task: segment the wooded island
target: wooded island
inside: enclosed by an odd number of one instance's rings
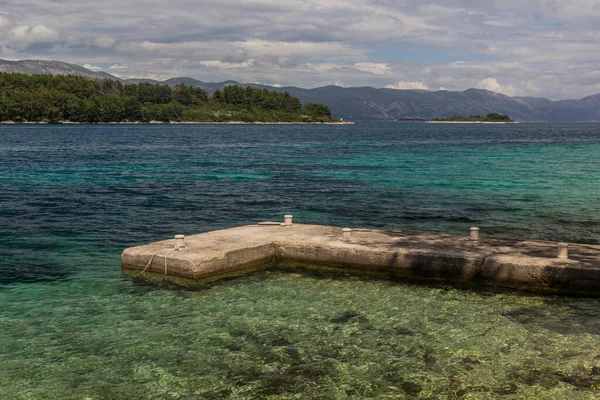
[[[125,84],[119,81],[94,79],[69,75],[30,75],[15,73],[0,73],[0,121],[20,123],[28,122],[33,123],[37,122],[60,123],[64,122],[85,123],[158,122],[277,122],[320,123],[335,122],[327,105],[306,103],[303,107],[299,99],[288,94],[245,86],[232,85],[216,91],[210,96],[204,89],[179,84],[173,87],[165,85],[147,83]]]
[[[435,122],[484,122],[507,123],[511,123],[516,122],[507,115],[496,113],[491,113],[483,117],[479,115],[471,115],[468,117],[458,116],[454,116],[443,118],[433,118],[432,121]]]

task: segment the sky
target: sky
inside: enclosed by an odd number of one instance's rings
[[[1,0],[0,5],[0,58],[12,60],[31,59],[62,60],[125,78],[150,78],[160,80],[178,76],[188,76],[204,81],[236,80],[240,82],[312,88],[326,85],[387,87],[396,89],[463,90],[473,87],[500,92],[510,96],[529,96],[556,99],[580,98],[600,92],[600,0],[450,0],[446,1],[414,0],[239,0],[100,0]]]

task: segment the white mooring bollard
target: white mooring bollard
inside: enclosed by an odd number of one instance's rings
[[[292,226],[292,221],[293,215],[286,215],[285,214],[284,219],[285,226]]]
[[[181,234],[179,234],[175,236],[175,249],[185,248],[185,236]]]
[[[477,227],[471,227],[470,230],[470,240],[477,241],[479,240],[479,233],[480,229]]]
[[[558,243],[558,256],[556,256],[560,259],[568,259],[568,247],[569,247],[568,243]]]
[[[352,229],[350,228],[343,228],[342,231],[343,231],[342,236],[342,241],[347,242],[351,242],[352,238],[351,235]]]

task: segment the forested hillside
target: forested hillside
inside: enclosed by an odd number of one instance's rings
[[[118,81],[93,79],[68,75],[30,75],[15,73],[0,73],[0,121],[27,122],[74,122],[89,123],[171,121],[196,122],[225,122],[232,121],[255,122],[332,122],[329,107],[319,104],[301,104],[299,100],[286,92],[282,93],[256,88],[232,85],[216,91],[210,96],[202,89],[179,84],[173,87],[150,83],[124,84]]]

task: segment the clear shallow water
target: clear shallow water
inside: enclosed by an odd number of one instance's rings
[[[597,300],[533,296],[515,292],[471,291],[371,280],[304,277],[276,272],[259,274],[196,291],[172,291],[131,282],[120,275],[119,256],[123,248],[183,233],[189,234],[263,220],[279,220],[284,213],[293,213],[298,222],[463,233],[476,223],[486,235],[600,243],[600,126],[592,124],[493,126],[453,126],[414,124],[371,123],[352,127],[256,126],[0,126],[0,398],[279,398],[295,391],[315,398],[441,396],[569,398],[595,398],[600,351]]]
[[[448,285],[428,286],[381,280],[333,276],[305,276],[298,273],[266,271],[195,291],[176,291],[134,284],[109,275],[79,276],[76,280],[16,287],[0,292],[2,335],[0,339],[0,398],[69,399],[208,399],[301,398],[324,399],[371,398],[521,398],[595,399],[600,389],[600,313],[598,300],[534,296],[488,289],[480,291],[462,290]]]

